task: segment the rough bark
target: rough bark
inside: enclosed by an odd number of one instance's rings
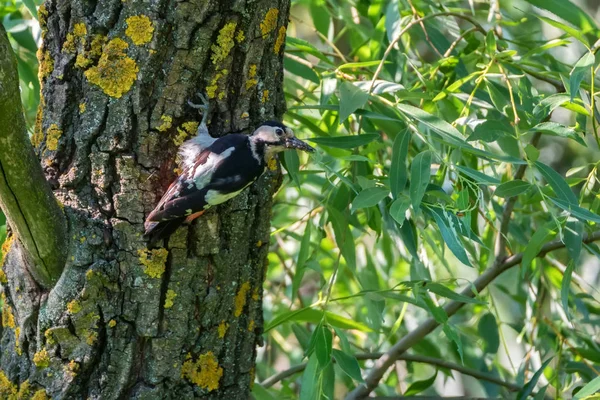
[[[280,117],[284,110],[282,87],[282,46],[290,5],[289,0],[200,0],[194,1],[48,0],[39,11],[44,41],[39,53],[43,99],[33,140],[49,183],[63,206],[68,223],[68,258],[61,277],[52,290],[44,292],[25,271],[28,260],[21,246],[11,246],[3,266],[9,282],[5,285],[0,365],[0,398],[24,389],[56,399],[166,399],[173,398],[248,399],[254,372],[256,346],[262,341],[262,290],[269,239],[269,225],[272,194],[280,179],[277,170],[269,173],[235,199],[207,213],[192,226],[178,229],[166,249],[147,250],[142,237],[144,219],[176,175],[175,155],[179,143],[194,132],[200,117],[186,102],[205,89],[211,99],[210,130],[214,136],[255,126],[262,120]]]

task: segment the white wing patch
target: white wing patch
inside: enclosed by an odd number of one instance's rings
[[[201,126],[198,130],[197,136],[183,143],[180,147],[178,152],[181,160],[181,168],[184,169],[193,166],[195,160],[200,153],[205,149],[211,146],[217,139],[210,136],[210,135],[207,129]]]
[[[210,182],[218,164],[223,160],[230,156],[233,151],[235,151],[235,147],[228,148],[220,154],[210,153],[205,163],[198,166],[193,172],[193,177],[196,188],[200,189],[206,186]]]
[[[206,194],[205,199],[208,205],[217,205],[222,203],[238,195],[243,189],[235,192],[223,193],[217,190],[209,190]]]

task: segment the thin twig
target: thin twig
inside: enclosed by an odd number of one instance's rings
[[[414,330],[408,333],[377,360],[369,375],[365,378],[365,382],[348,394],[345,400],[353,400],[362,399],[369,395],[377,386],[385,373],[402,354],[419,342],[440,325],[435,319],[429,318]],[[473,298],[478,293],[482,291],[501,274],[522,262],[523,253],[519,253],[510,257],[503,259],[497,259],[493,266],[487,270],[474,281],[472,285],[468,285],[461,293],[461,295]],[[543,256],[547,253],[565,247],[565,244],[559,240],[555,240],[544,245],[537,256]],[[449,318],[456,313],[466,304],[458,301],[451,301],[443,307]],[[584,237],[583,242],[588,243],[600,240],[600,231],[597,231]]]
[[[438,367],[450,369],[475,378],[493,383],[506,388],[510,391],[519,391],[522,387],[516,384],[504,381],[496,376],[486,373],[468,368],[456,363],[431,357],[419,355],[403,354],[398,360],[423,363]],[[307,363],[302,363],[270,377],[262,382],[261,385],[266,388],[273,386],[276,383],[293,375],[302,371],[306,368]],[[366,360],[377,359],[381,357],[384,353],[359,353],[354,356],[359,360]]]

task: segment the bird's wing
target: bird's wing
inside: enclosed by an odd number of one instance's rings
[[[184,217],[203,210],[216,203],[210,200],[214,195],[214,189],[219,189],[225,182],[221,178],[213,179],[213,177],[222,175],[218,172],[225,163],[227,171],[231,171],[231,166],[235,166],[236,162],[235,157],[231,157],[234,151],[241,146],[245,145],[247,139],[242,135],[231,135],[215,141],[209,148],[202,151],[195,159],[193,163],[189,162],[182,173],[165,193],[156,207],[150,214],[146,221],[146,226],[150,226],[154,223]],[[238,177],[234,174],[231,178],[237,185],[241,184]],[[207,194],[210,190],[209,196],[207,200]]]

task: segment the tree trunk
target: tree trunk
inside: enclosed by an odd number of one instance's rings
[[[262,339],[262,290],[269,239],[269,224],[272,195],[279,182],[279,171],[271,171],[236,198],[208,212],[194,224],[177,230],[166,248],[148,250],[142,236],[144,220],[176,175],[176,149],[181,142],[194,134],[201,116],[185,102],[197,100],[200,89],[209,95],[211,107],[209,128],[213,136],[253,128],[262,120],[280,118],[285,107],[282,89],[282,57],[290,0],[192,0],[188,1],[86,0],[49,0],[38,10],[44,39],[39,53],[42,100],[33,142],[47,178],[66,215],[68,233],[68,258],[59,280],[50,290],[34,280],[37,267],[18,240],[8,240],[4,248],[10,248],[2,266],[7,277],[3,295],[0,388],[0,398],[14,396],[62,399],[165,399],[174,398],[247,399],[253,381],[256,350]]]

